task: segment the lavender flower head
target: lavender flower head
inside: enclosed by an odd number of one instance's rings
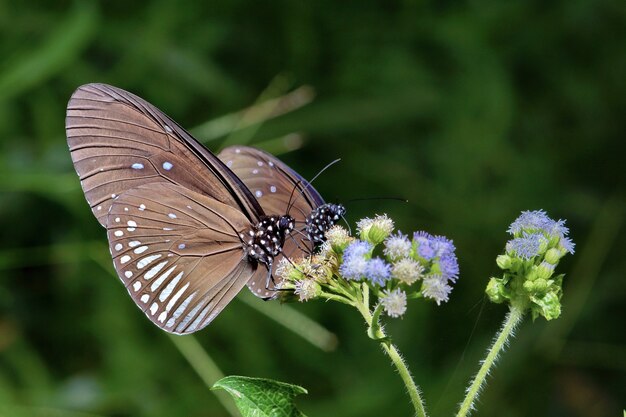
[[[506,245],[506,251],[524,260],[528,260],[543,253],[547,248],[548,240],[540,233],[530,233],[522,232],[522,236],[510,240]]]
[[[369,256],[374,246],[368,242],[360,241],[355,241],[347,246],[344,251],[343,257],[343,261],[339,269],[340,272],[343,277],[350,280],[358,280],[365,276],[368,265],[368,259],[365,257]]]
[[[434,237],[428,233],[423,231],[418,232],[414,233],[414,240],[417,244],[417,254],[422,258],[429,260],[433,258],[437,255],[437,248],[434,241]]]
[[[391,267],[383,260],[379,258],[373,258],[367,262],[367,265],[365,271],[365,276],[371,283],[376,284],[382,287],[390,277],[391,273]]]
[[[566,252],[574,254],[574,243],[567,237],[569,230],[565,225],[565,220],[560,220],[556,221],[550,218],[544,210],[535,210],[533,211],[523,211],[521,215],[512,223],[507,231],[516,238],[523,237],[524,234],[541,233],[549,240],[556,239],[561,245]]]

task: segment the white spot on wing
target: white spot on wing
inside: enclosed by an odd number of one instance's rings
[[[164,169],[168,171],[172,169],[173,165],[172,163],[165,161],[162,165]]]
[[[167,316],[167,314],[165,311],[161,313],[158,318],[158,321],[162,323],[164,322]]]
[[[136,293],[141,287],[141,282],[139,281],[135,281],[133,284],[133,289]]]
[[[141,242],[139,241],[132,241],[130,242],[129,243],[129,247],[131,247],[132,248],[137,246],[141,244]]]
[[[145,275],[144,277],[147,281],[148,280],[154,277],[169,261],[163,261],[150,269]]]
[[[143,303],[147,303],[149,299],[149,295],[147,294],[143,294],[140,299]]]
[[[153,292],[160,287],[160,286],[164,281],[173,271],[176,267],[175,265],[168,270],[162,274],[159,278],[152,283],[151,287],[151,291]]]
[[[148,246],[141,246],[135,249],[134,248],[134,253],[139,254],[143,253],[144,252],[148,249]]]
[[[126,278],[131,278],[133,275],[134,274],[130,271],[125,271],[124,275],[125,275]]]
[[[255,192],[255,196],[258,198],[262,197],[263,194],[261,190],[256,190]]]
[[[189,305],[195,296],[197,292],[194,292],[184,300],[181,304],[176,310],[168,321],[166,325],[166,327],[172,327],[175,323],[176,320],[182,315]]]
[[[270,185],[270,191],[271,193],[275,193],[277,190],[276,186],[272,185],[271,187]]]
[[[176,214],[172,213],[170,213],[169,212],[168,217],[172,219],[176,219],[177,218]]]
[[[123,248],[123,245],[119,243],[115,245],[115,250],[119,251],[120,250]]]
[[[170,299],[166,307],[166,311],[170,311],[171,309],[186,290],[189,287],[190,283],[188,282]]]
[[[114,234],[116,237],[120,237],[123,236],[123,231],[119,230],[118,230],[114,232]]]
[[[144,168],[144,165],[140,163],[135,163],[131,165],[131,169],[132,168],[136,170],[140,170]]]
[[[155,260],[161,257],[163,255],[159,254],[154,254],[156,255],[151,255],[141,259],[141,260],[137,262],[137,266],[140,270],[146,266]]]
[[[128,263],[126,262],[130,261],[131,257],[127,255],[125,255],[121,257],[120,262],[123,264]]]
[[[139,209],[140,211],[144,211],[146,207],[144,204],[140,204]]]
[[[150,310],[151,314],[154,315],[158,309],[158,304],[155,302],[151,305]]]
[[[183,249],[187,246],[183,243],[182,243],[178,245],[178,249]]]
[[[163,302],[164,301],[169,297],[171,293],[182,277],[184,271],[176,275],[161,292],[159,296],[159,300]]]
[[[129,227],[137,227],[137,223],[135,221],[129,220],[127,223]]]

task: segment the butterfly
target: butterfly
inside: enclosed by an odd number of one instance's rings
[[[340,204],[327,203],[309,182],[284,163],[274,156],[257,148],[246,146],[231,146],[224,149],[217,155],[244,183],[254,194],[258,201],[266,212],[277,213],[287,213],[295,219],[296,230],[284,244],[283,255],[289,256],[299,251],[312,253],[314,247],[325,241],[325,233],[343,217],[346,211],[345,207]],[[252,281],[247,284],[252,292],[258,294],[261,285],[265,286],[264,282]],[[269,287],[273,292],[280,284],[280,277],[275,276]]]
[[[105,227],[115,270],[135,303],[154,324],[169,332],[179,334],[192,333],[208,325],[247,283],[252,283],[256,296],[271,296],[266,284],[276,257],[282,253],[283,245],[295,226],[295,220],[284,209],[268,215],[248,188],[225,164],[164,113],[144,100],[124,90],[104,84],[87,84],[78,88],[69,99],[66,120],[66,133],[72,160],[86,198],[98,222]]]

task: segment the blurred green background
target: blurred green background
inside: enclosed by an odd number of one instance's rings
[[[387,325],[420,385],[431,416],[451,416],[506,310],[484,302],[483,290],[507,237],[505,229],[521,210],[545,208],[552,217],[567,219],[578,251],[561,266],[566,274],[563,317],[553,322],[525,322],[482,395],[477,416],[620,416],[626,398],[625,263],[623,238],[626,110],[626,3],[622,1],[359,1],[274,1],[214,0],[206,2],[137,1],[67,2],[0,2],[0,415],[82,415],[48,410],[72,410],[102,416],[228,416],[226,409],[207,388],[175,343],[140,314],[112,272],[104,232],[89,212],[71,164],[64,133],[65,104],[76,86],[89,82],[105,82],[130,90],[158,106],[216,151],[226,143],[252,143],[276,153],[307,178],[333,159],[343,160],[316,180],[318,190],[330,201],[389,196],[406,197],[410,202],[370,201],[347,203],[350,221],[386,211],[404,231],[423,229],[453,238],[458,248],[462,275],[447,305],[413,301],[405,317]],[[315,302],[286,307],[246,299],[234,301],[213,324],[197,335],[198,342],[224,373],[266,377],[302,385],[310,391],[297,402],[308,416],[408,416],[412,412],[401,382],[378,347],[367,338],[358,313],[338,304]],[[258,311],[294,317],[293,309],[318,322],[339,337],[336,350],[325,352]],[[190,352],[193,365],[205,369],[201,350]]]

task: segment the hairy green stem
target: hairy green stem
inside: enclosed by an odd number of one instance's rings
[[[521,321],[523,319],[525,308],[511,306],[502,326],[487,354],[486,358],[482,361],[482,365],[466,391],[466,396],[462,403],[456,417],[465,417],[475,408],[474,404],[492,367],[494,366],[500,353],[506,346],[510,337],[513,336],[515,329]]]
[[[417,386],[413,380],[409,370],[407,366],[396,347],[388,341],[388,339],[381,327],[374,324],[376,328],[376,338],[379,342],[385,352],[389,357],[396,368],[408,392],[415,411],[415,415],[419,417],[425,417],[427,416],[419,388]],[[368,325],[368,329],[372,328],[372,324],[373,317],[368,307],[362,301],[356,303],[356,306]]]

